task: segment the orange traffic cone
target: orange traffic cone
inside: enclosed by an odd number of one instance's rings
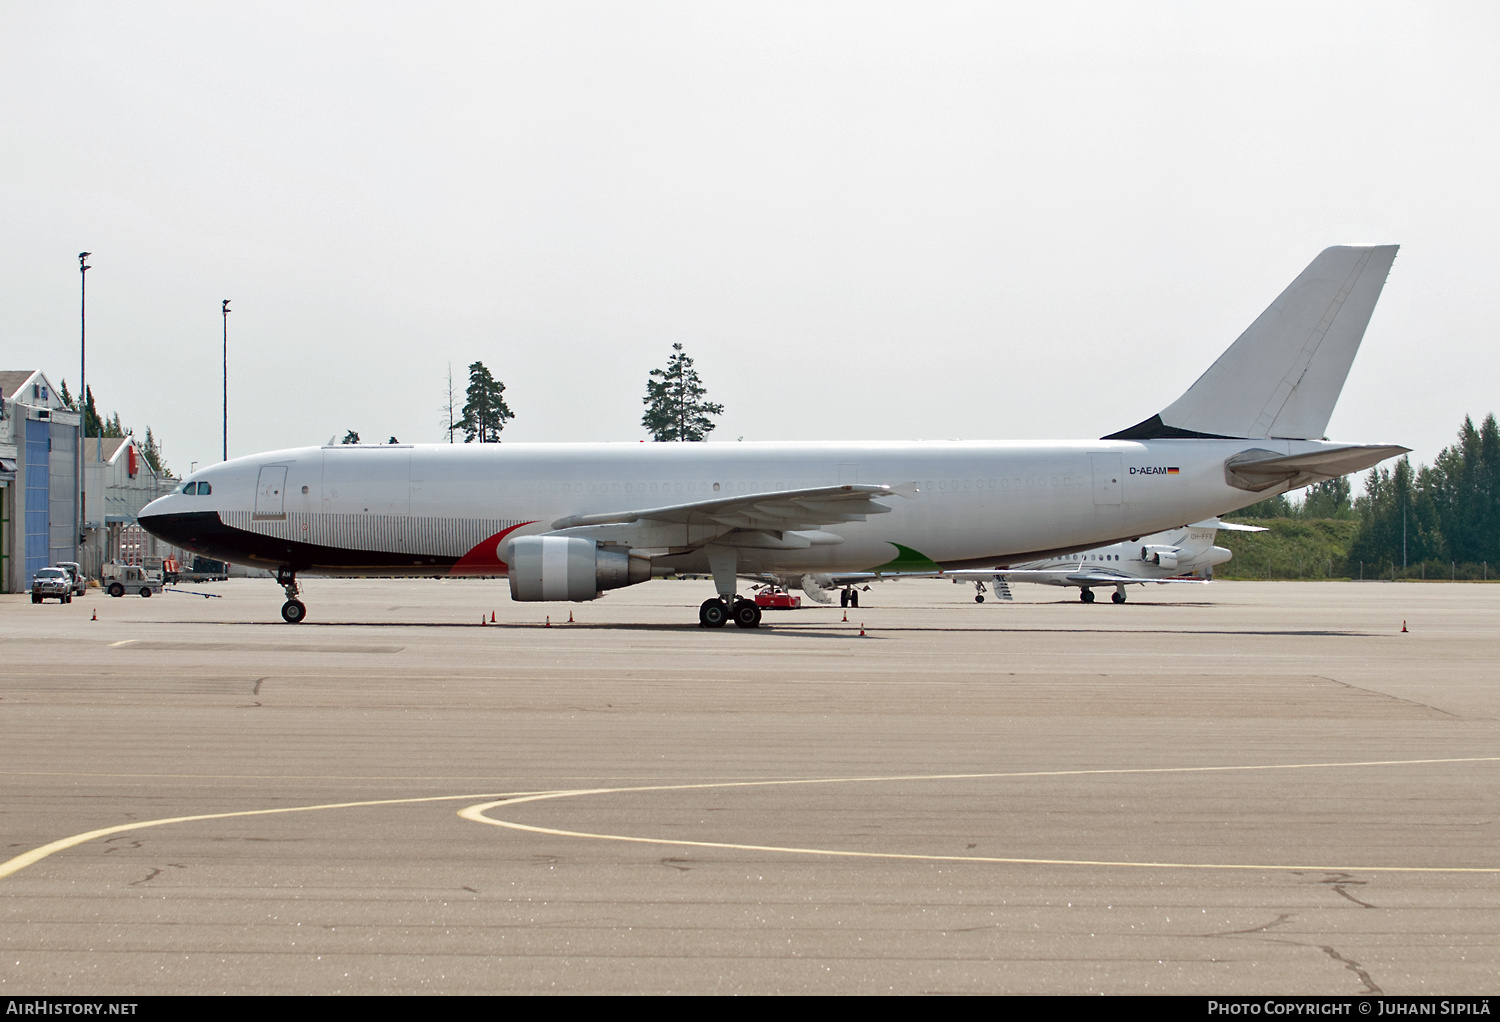
[[[843,622],[847,623],[848,619],[847,614],[847,610],[845,610],[843,614]]]
[[[863,623],[861,623],[860,626],[859,636],[864,637],[866,635]]]
[[[573,614],[570,609],[568,624],[574,623],[574,619]]]
[[[493,610],[490,619],[491,624],[496,622],[495,613]]]
[[[544,627],[550,628],[550,615],[547,615],[545,622]]]
[[[95,608],[91,617],[91,621],[97,621],[97,609]]]
[[[1408,632],[1407,624],[1405,620],[1403,618],[1403,626],[1401,630],[1403,634]]]
[[[481,626],[485,626],[487,623],[485,619],[481,613]]]

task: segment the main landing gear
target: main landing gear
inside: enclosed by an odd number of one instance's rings
[[[705,601],[700,607],[699,616],[701,627],[716,628],[722,627],[732,619],[740,628],[755,628],[761,623],[762,611],[752,599],[736,598],[731,602],[723,598],[716,597]]]
[[[859,605],[859,590],[853,586],[848,586],[841,591],[841,607],[847,608],[852,607],[857,608]]]
[[[285,568],[277,568],[277,583],[283,586],[287,599],[281,609],[281,614],[285,622],[291,624],[303,623],[306,616],[306,606],[297,598],[300,593],[300,587],[295,579],[295,569]]]
[[[1123,586],[1118,586],[1111,598],[1115,604],[1122,604],[1126,602],[1126,592]],[[1095,595],[1091,589],[1086,587],[1081,589],[1079,599],[1086,604],[1094,603]]]
[[[756,628],[761,622],[761,609],[754,601],[737,597],[735,593],[737,582],[737,551],[731,547],[711,545],[706,549],[708,563],[719,595],[704,602],[700,607],[699,618],[701,627],[722,628],[731,618],[740,628]]]

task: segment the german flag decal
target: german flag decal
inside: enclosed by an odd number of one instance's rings
[[[1167,474],[1171,475],[1180,474],[1180,467],[1167,467]]]

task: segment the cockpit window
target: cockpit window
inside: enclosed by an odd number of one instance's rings
[[[212,493],[211,485],[207,482],[198,482],[198,495],[208,495]]]
[[[184,494],[195,494],[197,485],[196,482],[186,482],[179,491]]]

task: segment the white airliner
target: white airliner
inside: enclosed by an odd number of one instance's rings
[[[790,576],[766,576],[771,585],[781,588],[800,588],[816,602],[831,603],[831,590],[841,589],[841,605],[858,607],[858,589],[870,582],[911,578],[945,578],[957,582],[972,582],[976,588],[975,602],[984,602],[988,584],[1002,600],[1010,600],[1009,583],[1018,582],[1080,588],[1080,602],[1094,603],[1093,588],[1114,588],[1113,603],[1126,603],[1126,585],[1138,584],[1203,583],[1212,579],[1212,568],[1233,558],[1230,550],[1213,544],[1217,530],[1263,532],[1266,528],[1225,522],[1215,518],[1133,540],[1050,558],[987,569],[964,569],[934,572],[868,572]]]
[[[1287,490],[1358,471],[1409,450],[1403,446],[1332,443],[1322,436],[1398,248],[1391,246],[1329,248],[1320,254],[1183,395],[1154,417],[1100,440],[1064,441],[355,445],[297,448],[238,458],[193,473],[179,490],[144,507],[138,521],[154,536],[212,558],[273,568],[287,596],[281,615],[292,624],[305,618],[296,575],[427,576],[508,576],[513,600],[590,601],[608,590],[676,573],[712,573],[717,595],[700,606],[700,625],[756,627],[760,608],[735,595],[740,575],[982,569],[1101,547],[1220,515]]]

